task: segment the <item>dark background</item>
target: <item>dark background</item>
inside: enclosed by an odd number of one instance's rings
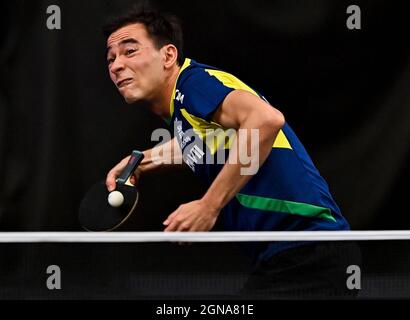
[[[322,174],[327,180],[335,198],[354,229],[410,229],[407,186],[410,137],[410,65],[408,13],[399,1],[280,0],[272,1],[178,1],[146,1],[178,15],[182,21],[185,33],[185,55],[200,62],[212,65],[232,73],[265,95],[272,104],[281,110],[306,147]],[[101,27],[108,17],[123,12],[138,1],[118,0],[59,1],[55,0],[19,1],[1,2],[0,76],[0,231],[80,231],[77,215],[78,205],[87,189],[97,180],[104,177],[110,168],[134,149],[143,150],[154,145],[149,139],[154,129],[168,126],[140,105],[127,106],[109,79],[104,55],[105,41],[101,34]],[[162,230],[162,220],[182,203],[197,199],[206,189],[186,170],[144,178],[140,185],[142,200],[138,212],[122,230]],[[346,8],[352,4],[360,5],[362,12],[362,30],[348,30],[346,26]],[[62,30],[48,30],[46,8],[53,4],[60,5],[62,16]],[[19,254],[10,249],[7,257],[17,265]],[[228,249],[228,257],[237,256]]]
[[[410,129],[410,92],[409,29],[405,10],[395,1],[357,1],[362,10],[362,30],[347,30],[346,25],[348,1],[242,1],[151,1],[160,9],[173,12],[181,18],[185,32],[185,56],[231,72],[264,94],[270,102],[282,111],[309,151],[320,171],[328,181],[337,201],[355,229],[410,229],[410,218],[405,206],[407,191],[405,183],[408,173]],[[167,125],[139,105],[127,106],[109,79],[104,57],[105,42],[100,31],[106,18],[124,11],[136,1],[14,1],[2,5],[2,30],[0,58],[2,83],[0,94],[0,193],[0,229],[17,231],[78,230],[77,209],[82,196],[89,186],[106,175],[109,169],[134,148],[144,149],[154,145],[150,140],[153,129]],[[160,221],[179,204],[199,197],[204,189],[188,171],[145,179],[141,186],[144,202],[140,214],[127,226],[133,229],[161,229]],[[46,25],[46,8],[52,4],[59,4],[62,14],[62,30],[47,30]]]

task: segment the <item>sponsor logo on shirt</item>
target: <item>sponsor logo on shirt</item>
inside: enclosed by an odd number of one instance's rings
[[[184,94],[178,90],[176,90],[176,96],[175,100],[181,103],[182,105],[184,102]]]

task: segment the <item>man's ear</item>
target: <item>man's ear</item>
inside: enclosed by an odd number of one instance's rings
[[[165,45],[161,50],[163,51],[164,63],[164,67],[167,69],[171,68],[177,61],[178,57],[178,51],[176,47],[174,45],[170,44],[169,45]]]

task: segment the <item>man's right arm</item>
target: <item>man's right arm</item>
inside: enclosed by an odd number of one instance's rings
[[[162,170],[169,169],[175,167],[182,167],[184,163],[182,159],[182,153],[176,138],[175,138],[163,144],[143,152],[144,156],[143,160],[134,173],[134,177],[131,178],[131,182],[135,184],[141,175],[144,175],[148,173],[158,172]],[[127,156],[114,167],[110,171],[107,176],[106,181],[107,188],[110,192],[116,189],[116,180],[129,161],[130,156]]]

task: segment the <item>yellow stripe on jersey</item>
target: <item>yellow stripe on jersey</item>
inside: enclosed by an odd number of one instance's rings
[[[174,111],[174,103],[176,96],[176,89],[177,81],[176,81],[172,94],[170,104],[170,117],[172,118]],[[181,74],[186,68],[190,66],[191,62],[191,59],[187,58],[186,58],[183,65],[180,70],[177,79],[178,79]]]
[[[188,122],[192,127],[194,131],[199,137],[203,141],[204,141],[213,156],[219,148],[229,149],[232,145],[234,136],[231,131],[218,124],[214,122],[209,122],[201,118],[195,116],[191,114],[185,109],[181,109],[181,113]],[[276,139],[273,145],[273,148],[279,148],[292,149],[290,144],[283,131],[284,130],[280,130]]]
[[[233,142],[235,136],[230,134],[237,132],[233,129],[229,130],[214,122],[209,122],[201,118],[195,116],[191,114],[185,109],[181,109],[181,113],[188,122],[192,127],[194,131],[199,137],[206,144],[212,155],[216,153],[218,149],[229,149]]]
[[[247,91],[259,97],[259,96],[255,91],[240,80],[231,74],[222,71],[209,69],[204,70],[211,75],[215,77],[227,87],[239,90],[242,90]]]
[[[292,148],[286,136],[283,131],[284,130],[280,130],[274,143],[273,148],[278,148],[291,149],[292,151]]]
[[[207,69],[205,71],[211,75],[215,77],[220,81],[226,86],[234,89],[247,91],[259,97],[259,95],[255,91],[233,75],[223,71]],[[283,131],[281,129],[274,143],[273,148],[281,148],[292,149],[290,144]]]

